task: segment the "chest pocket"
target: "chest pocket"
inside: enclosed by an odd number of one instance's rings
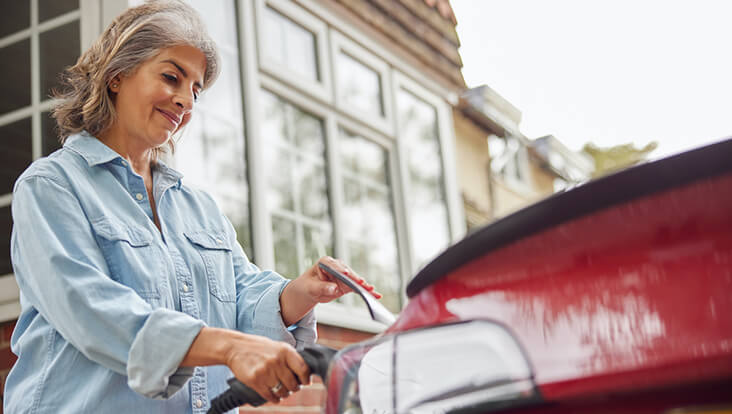
[[[153,236],[151,232],[143,227],[130,225],[104,217],[97,219],[91,220],[92,227],[97,236],[97,240],[104,256],[113,279],[133,289],[144,299],[152,305],[156,305],[160,299],[161,270],[159,264],[160,260],[155,253],[156,249],[153,243]]]
[[[202,258],[204,265],[210,293],[222,302],[235,302],[236,298],[236,292],[234,276],[233,263],[229,241],[224,232],[203,230],[199,231],[188,231],[184,232],[185,237],[192,243]]]

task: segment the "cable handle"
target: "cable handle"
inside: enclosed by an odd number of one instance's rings
[[[211,406],[207,413],[210,414],[223,414],[232,409],[245,405],[250,405],[256,407],[266,403],[266,400],[257,393],[251,388],[233,377],[226,381],[230,388],[211,401]],[[325,382],[327,372],[330,362],[337,351],[332,348],[316,344],[303,348],[299,353],[310,369],[311,373],[320,377]]]

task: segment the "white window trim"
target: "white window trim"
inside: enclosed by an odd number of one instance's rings
[[[373,127],[384,134],[394,135],[394,117],[390,69],[387,63],[335,30],[330,30],[331,48],[331,54],[333,69],[333,80],[335,95],[335,106],[339,109],[352,117]],[[338,57],[343,52],[378,74],[381,88],[381,100],[384,116],[374,116],[370,114],[365,114],[357,108],[353,108],[341,100],[338,88],[338,76],[339,72]]]
[[[455,156],[455,140],[453,126],[452,112],[448,103],[399,71],[394,70],[394,107],[397,108],[396,102],[398,91],[403,89],[423,100],[435,108],[437,118],[443,173],[444,187],[448,217],[448,227],[450,234],[450,242],[454,243],[462,238],[466,232],[466,228],[457,179]],[[401,179],[401,183],[403,187],[402,198],[409,192],[408,174],[406,159],[404,155],[408,149],[404,147],[404,140],[399,140],[399,159]],[[412,260],[411,274],[415,274],[419,269],[417,264]],[[411,235],[410,228],[411,224],[406,219],[407,236]],[[413,249],[410,241],[410,256],[414,257]],[[407,200],[403,200],[405,207]],[[397,125],[397,131],[401,126]]]
[[[257,44],[259,66],[262,71],[285,82],[323,102],[332,103],[332,94],[329,52],[327,44],[327,25],[294,3],[282,0],[255,0]],[[295,71],[289,70],[280,63],[267,58],[264,52],[265,46],[263,40],[265,36],[264,20],[265,10],[268,6],[285,17],[295,22],[315,35],[316,63],[320,79],[318,83],[304,77]]]

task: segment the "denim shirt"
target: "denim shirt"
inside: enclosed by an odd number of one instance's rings
[[[276,273],[259,269],[249,261],[238,243],[234,229],[207,194],[182,185],[181,174],[159,162],[153,170],[153,192],[161,229],[156,228],[143,178],[134,172],[122,157],[95,138],[85,133],[70,136],[61,150],[32,164],[15,183],[12,206],[14,225],[11,243],[12,262],[20,291],[21,313],[11,340],[11,349],[19,358],[7,377],[4,398],[5,413],[102,413],[111,412],[142,413],[205,413],[212,398],[226,389],[226,380],[233,375],[227,367],[178,367],[202,326],[222,327],[265,336],[298,346],[315,341],[315,322],[312,312],[291,328],[285,327],[280,313],[279,296],[288,281]]]

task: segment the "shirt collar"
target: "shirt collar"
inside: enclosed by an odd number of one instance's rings
[[[121,156],[102,142],[85,131],[69,136],[64,144],[64,148],[68,148],[82,156],[87,162],[90,167],[106,163],[121,157]]]
[[[83,131],[76,134],[70,135],[64,143],[64,148],[68,148],[77,153],[84,158],[90,167],[107,163],[117,159],[123,160],[121,156],[101,141],[87,132]],[[159,177],[164,181],[159,184],[167,186],[174,184],[178,190],[181,186],[181,181],[183,174],[168,166],[158,159],[153,170],[160,174]]]
[[[158,172],[160,175],[156,175],[156,179],[160,182],[160,185],[165,187],[174,185],[176,189],[180,189],[182,184],[181,180],[183,176],[183,174],[172,168],[171,168],[161,161],[157,160],[154,168],[154,172]]]

